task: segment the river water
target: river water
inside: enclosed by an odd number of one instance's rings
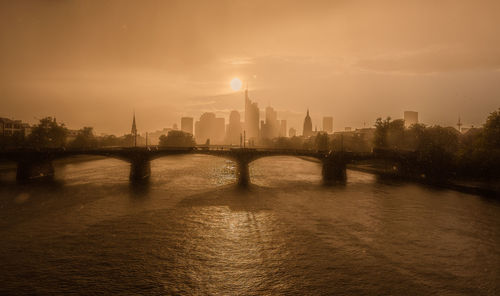
[[[348,170],[348,184],[331,187],[321,186],[321,167],[316,163],[289,157],[265,158],[250,164],[252,185],[245,189],[234,187],[234,163],[223,159],[200,155],[163,157],[152,162],[152,176],[149,184],[139,186],[128,183],[129,166],[120,160],[102,159],[56,165],[56,180],[49,184],[16,185],[13,171],[3,173],[0,185],[0,294],[65,294],[170,295],[402,295],[500,295],[500,204],[498,200],[413,184],[380,179],[370,174]]]

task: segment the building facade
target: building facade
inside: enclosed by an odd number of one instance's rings
[[[245,130],[247,140],[253,139],[257,139],[259,136],[259,125],[260,117],[258,105],[256,102],[251,101],[248,95],[248,88],[245,91],[245,113],[244,132]]]
[[[333,133],[333,117],[323,117],[323,122],[322,131],[326,132],[330,134]]]
[[[412,111],[404,111],[404,119],[405,127],[407,128],[414,124],[418,124],[418,112]]]
[[[194,121],[192,117],[182,117],[181,120],[181,131],[188,133],[193,134],[193,121]]]

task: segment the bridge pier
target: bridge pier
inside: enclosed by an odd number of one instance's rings
[[[131,160],[130,167],[130,176],[129,178],[131,182],[147,180],[150,176],[151,175],[151,171],[150,160],[146,158],[137,158],[139,159],[135,159]]]
[[[346,161],[341,157],[330,157],[322,160],[322,170],[323,182],[325,185],[329,185],[337,183],[343,183],[347,180],[346,171]]]
[[[26,181],[38,179],[51,179],[54,175],[54,168],[50,160],[44,160],[40,159],[38,160],[22,160],[18,162],[17,166],[16,179],[19,181]]]
[[[248,161],[244,159],[239,159],[237,162],[237,170],[236,174],[237,180],[238,185],[243,186],[247,186],[250,182],[249,165],[249,161]]]

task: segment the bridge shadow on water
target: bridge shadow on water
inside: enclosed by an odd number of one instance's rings
[[[148,180],[150,179],[146,179],[144,180],[129,182],[129,187],[128,185],[129,190],[129,194],[130,198],[137,199],[144,199],[149,197],[149,194],[151,190],[151,182]]]

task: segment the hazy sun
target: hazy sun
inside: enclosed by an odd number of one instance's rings
[[[231,88],[235,91],[237,91],[241,89],[242,85],[242,81],[238,78],[233,78],[230,83]]]

